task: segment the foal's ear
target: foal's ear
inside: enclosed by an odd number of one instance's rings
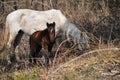
[[[47,21],[46,25],[47,23],[47,27],[49,27],[49,23]]]
[[[55,22],[53,22],[53,26],[55,26]]]

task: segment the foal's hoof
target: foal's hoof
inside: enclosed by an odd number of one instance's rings
[[[32,63],[32,59],[29,59],[29,63]]]

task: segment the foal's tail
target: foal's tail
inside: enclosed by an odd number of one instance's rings
[[[0,55],[6,48],[9,37],[9,26],[7,22],[6,22],[4,31],[4,35],[2,36],[4,36],[3,41],[3,46],[1,50],[0,51]]]

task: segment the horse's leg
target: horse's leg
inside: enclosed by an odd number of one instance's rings
[[[11,63],[10,56],[11,49],[10,51],[12,44],[13,39],[14,40],[16,35],[18,34],[15,33],[10,33],[8,42],[7,43],[7,48],[6,46],[7,51],[6,49],[7,53],[6,51],[7,55],[7,59],[8,63]]]
[[[13,48],[16,48],[18,44],[19,44],[22,37],[24,33],[22,30],[19,30],[19,31],[15,38],[13,46],[15,47]]]
[[[15,38],[13,45],[14,51],[15,51],[16,59],[19,60],[18,51],[18,44],[19,44],[22,37],[24,33],[22,30],[19,30],[19,31]]]
[[[6,57],[8,64],[11,64],[10,55],[10,53],[11,43],[7,43],[6,51],[7,55],[7,59]]]

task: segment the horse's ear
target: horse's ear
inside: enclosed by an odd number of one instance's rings
[[[55,26],[55,22],[53,22],[53,26]]]
[[[49,23],[47,21],[46,25],[47,23],[47,27],[49,27]]]

